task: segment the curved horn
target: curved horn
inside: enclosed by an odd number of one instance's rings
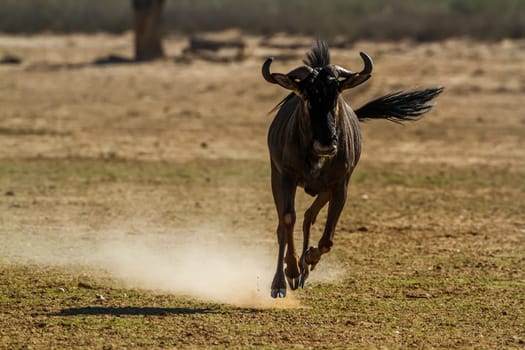
[[[276,84],[277,84],[277,81],[275,80],[270,72],[270,66],[273,61],[273,57],[268,57],[270,58],[267,58],[262,67],[262,74],[265,80],[271,83]]]
[[[262,74],[265,80],[271,83],[279,85],[289,90],[298,91],[298,82],[305,78],[309,74],[314,70],[310,67],[305,66],[299,67],[293,70],[287,74],[277,73],[271,73],[270,68],[273,58],[267,58],[262,67]]]
[[[370,78],[373,68],[373,62],[371,58],[365,52],[360,52],[360,55],[364,63],[364,67],[362,71],[357,73],[350,71],[338,66],[335,67],[340,77],[346,78],[341,82],[340,89],[343,90],[354,87],[363,83]]]
[[[366,53],[362,52],[360,52],[360,55],[364,63],[364,67],[362,71],[358,74],[366,75],[370,75],[372,73],[373,67],[373,62],[371,58]]]
[[[355,72],[348,70],[340,66],[336,65],[333,66],[338,74],[338,77],[347,78],[352,76],[356,74]]]

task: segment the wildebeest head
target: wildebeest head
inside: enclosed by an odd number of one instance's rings
[[[276,84],[293,91],[303,101],[305,113],[304,118],[308,121],[311,131],[313,152],[319,157],[331,157],[337,152],[337,102],[339,94],[344,90],[357,86],[370,78],[373,66],[371,58],[363,52],[359,53],[364,61],[364,69],[360,72],[353,72],[336,65],[331,64],[327,45],[323,42],[317,42],[316,46],[309,52],[303,66],[294,69],[286,74],[269,72],[273,58],[268,58],[264,63],[262,69],[262,75],[268,82]]]

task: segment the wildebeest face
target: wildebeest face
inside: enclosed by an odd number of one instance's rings
[[[277,84],[285,88],[293,91],[302,98],[307,110],[302,117],[307,118],[310,122],[313,152],[321,157],[329,157],[335,155],[337,148],[337,105],[338,95],[341,91],[358,86],[370,78],[373,66],[371,58],[362,51],[360,54],[365,66],[361,72],[353,72],[336,65],[329,64],[328,58],[322,67],[310,62],[293,70],[286,74],[269,72],[273,58],[267,58],[262,67],[262,74],[265,80],[273,84]]]
[[[327,157],[334,155],[337,150],[336,111],[337,99],[339,92],[339,83],[337,79],[337,72],[330,66],[315,69],[304,79],[298,85],[298,91],[304,102],[308,111],[308,116],[310,124],[313,144],[313,150],[316,155]]]

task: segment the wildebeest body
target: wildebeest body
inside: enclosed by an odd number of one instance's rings
[[[303,187],[306,193],[314,196],[324,191],[338,183],[343,179],[350,176],[359,159],[361,151],[361,135],[359,122],[355,114],[342,98],[337,99],[338,118],[336,130],[338,139],[345,142],[339,142],[336,154],[331,158],[318,157],[311,152],[312,137],[308,130],[307,121],[302,120],[305,114],[299,97],[294,96],[283,104],[269,128],[268,142],[272,167],[281,174],[283,170],[292,174],[298,186]]]
[[[279,248],[277,266],[271,289],[272,297],[284,297],[286,293],[285,275],[292,290],[303,286],[309,274],[320,260],[322,255],[330,251],[338,220],[346,201],[348,183],[351,175],[359,160],[361,151],[361,135],[359,121],[366,119],[388,119],[396,122],[416,119],[433,107],[427,103],[442,91],[441,87],[409,92],[396,92],[374,100],[354,112],[341,95],[342,91],[357,86],[370,78],[373,66],[372,61],[366,54],[360,53],[364,63],[363,71],[356,73],[331,64],[327,45],[323,42],[318,42],[307,55],[304,66],[298,67],[287,74],[270,73],[271,59],[267,59],[262,68],[263,77],[269,82],[293,91],[277,106],[278,112],[269,128],[268,141],[271,163],[271,178],[272,190],[279,221],[277,229]],[[295,197],[297,187],[303,187],[306,192],[316,198],[304,215],[303,226],[303,247],[300,259],[296,255],[293,231],[296,220]],[[323,234],[316,247],[309,247],[310,230],[319,212],[328,203],[327,218]]]

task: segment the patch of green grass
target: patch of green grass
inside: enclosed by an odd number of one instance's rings
[[[520,288],[524,290],[525,290],[525,281],[523,280],[487,280],[485,285],[490,288],[498,289],[515,288]]]
[[[43,129],[21,128],[10,128],[0,127],[0,135],[15,136],[63,136],[69,133],[60,132],[53,130]]]
[[[146,291],[121,289],[111,280],[94,278],[91,283],[104,290],[108,298],[102,302],[93,302],[92,290],[84,288],[75,300],[65,298],[78,279],[74,273],[56,269],[34,267],[30,268],[1,266],[11,277],[6,280],[3,273],[1,294],[12,294],[16,291],[21,291],[28,303],[2,305],[4,332],[13,335],[8,344],[21,345],[27,339],[16,334],[34,326],[39,332],[33,334],[38,347],[60,346],[80,344],[85,348],[101,348],[105,343],[120,347],[139,346],[161,346],[218,348],[262,347],[266,348],[321,347],[325,346],[346,348],[350,343],[357,347],[383,346],[396,347],[432,346],[437,347],[469,346],[494,347],[518,346],[525,335],[522,326],[525,297],[523,285],[511,284],[497,290],[486,287],[486,283],[479,279],[449,278],[442,282],[437,275],[433,278],[412,276],[407,279],[385,275],[379,271],[377,276],[362,275],[342,283],[313,283],[295,293],[302,299],[303,307],[296,309],[276,309],[254,310],[194,301],[170,295],[152,294]],[[65,285],[67,289],[62,298],[45,298],[39,291],[46,292],[50,285]],[[431,295],[421,297],[399,292],[400,288],[410,291],[414,288],[431,287]],[[21,316],[30,310],[36,314],[31,319]],[[462,293],[450,293],[450,288],[460,288]],[[132,307],[133,312],[124,314],[118,312]],[[40,281],[37,287],[31,281]],[[152,308],[159,311],[148,313]]]
[[[358,184],[369,185],[400,185],[412,187],[449,188],[501,187],[516,187],[525,189],[525,183],[522,181],[523,173],[516,171],[510,171],[505,169],[486,167],[482,169],[471,167],[447,167],[447,169],[443,169],[432,166],[422,166],[391,163],[385,164],[362,163],[358,166],[351,180]]]
[[[0,160],[0,179],[9,179],[28,184],[46,181],[61,183],[85,183],[89,184],[105,182],[168,185],[172,183],[227,185],[250,182],[257,183],[269,181],[269,166],[266,161],[254,160],[250,161],[225,159],[207,160],[198,160],[190,162],[144,162],[121,159],[92,159],[72,158],[62,159]],[[472,168],[450,168],[443,170],[433,167],[398,164],[363,164],[358,167],[351,180],[359,186],[372,186],[399,185],[409,187],[442,188],[465,188],[469,189],[483,187],[505,188],[525,188],[522,173],[506,171],[496,168],[485,167],[482,171]],[[516,205],[525,205],[523,202]]]
[[[269,178],[269,170],[265,163],[259,161],[209,160],[202,160],[191,162],[164,162],[160,163],[129,161],[121,159],[72,159],[0,160],[0,178],[23,184],[48,182],[63,185],[71,185],[105,183],[133,183],[158,185],[181,184],[215,185],[224,183],[258,181]]]

